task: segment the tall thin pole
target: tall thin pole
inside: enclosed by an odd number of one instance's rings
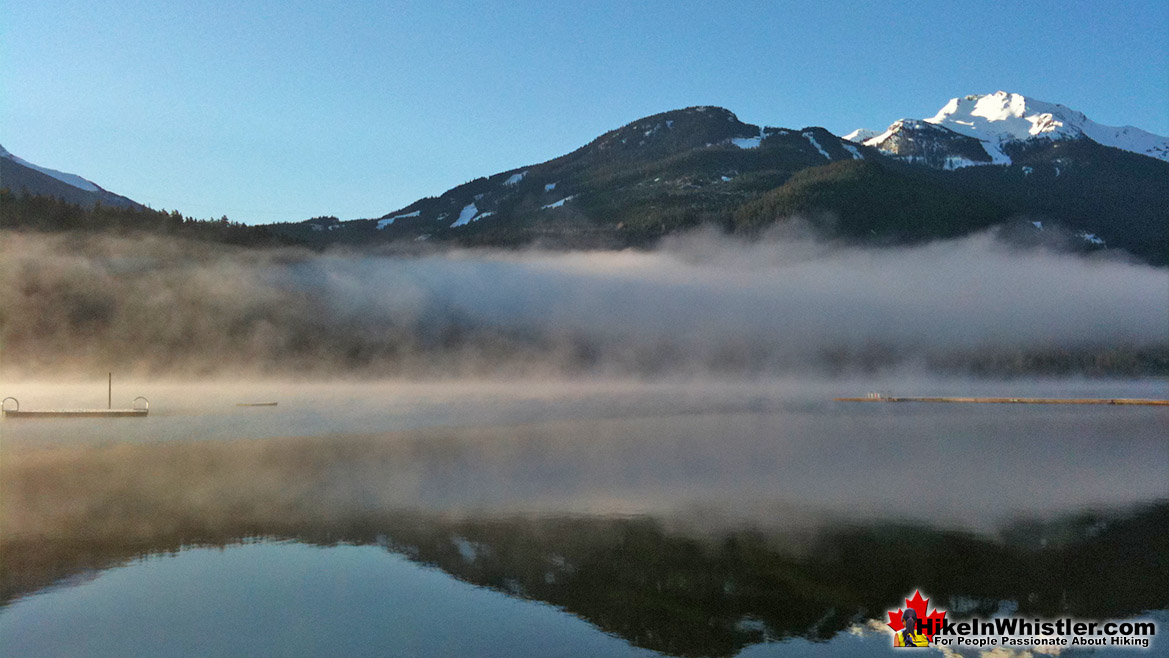
[[[110,372],[108,379],[108,404],[107,408],[112,410],[112,372]]]

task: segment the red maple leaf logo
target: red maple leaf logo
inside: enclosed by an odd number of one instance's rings
[[[906,606],[914,610],[921,625],[921,632],[932,642],[936,631],[940,629],[946,613],[942,611],[935,609],[927,615],[929,600],[922,597],[919,589],[912,599],[905,599]],[[888,625],[895,632],[901,631],[904,627],[903,619],[904,609],[899,608],[896,612],[888,611],[889,620]]]

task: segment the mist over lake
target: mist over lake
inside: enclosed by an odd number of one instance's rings
[[[131,239],[109,236],[13,234],[0,245],[0,328],[6,349],[3,370],[28,376],[104,370],[153,375],[356,375],[361,377],[513,374],[562,376],[577,373],[629,376],[751,376],[799,372],[819,375],[896,370],[958,372],[1133,375],[1164,373],[1169,340],[1169,319],[1161,302],[1169,298],[1167,271],[1106,255],[1087,257],[1044,246],[1015,247],[991,234],[896,248],[860,248],[793,235],[789,231],[755,243],[701,231],[671,239],[656,251],[581,252],[517,251],[445,251],[402,256],[278,249],[251,250],[152,236]]]

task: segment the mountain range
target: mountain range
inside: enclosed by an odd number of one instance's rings
[[[858,130],[842,137],[816,126],[795,129],[744,124],[732,111],[707,105],[651,115],[608,132],[565,156],[479,178],[432,197],[422,198],[377,218],[342,221],[330,216],[266,226],[283,240],[317,246],[431,242],[471,246],[512,246],[532,244],[564,248],[613,248],[650,245],[665,235],[701,224],[749,237],[796,217],[830,239],[883,245],[951,237],[996,227],[1024,240],[1057,240],[1079,249],[1122,249],[1152,264],[1169,265],[1169,139],[1130,126],[1106,127],[1069,108],[1002,91],[950,99],[932,118],[895,120],[885,131]],[[62,197],[73,203],[138,206],[80,177],[38,167],[2,151],[0,187]]]
[[[1082,249],[1119,248],[1157,265],[1169,262],[1169,140],[1130,126],[1106,127],[1069,108],[1001,92],[951,99],[932,119],[901,119],[882,132],[859,130],[843,138],[817,126],[796,129],[747,125],[726,108],[697,106],[646,117],[607,133],[565,156],[470,181],[438,196],[423,198],[375,219],[342,222],[330,217],[273,226],[285,235],[306,241],[358,243],[426,240],[471,245],[543,244],[570,247],[614,247],[649,244],[667,233],[709,223],[733,233],[752,235],[797,215],[829,237],[878,244],[894,244],[959,235],[1002,226],[1023,239],[1059,240]]]

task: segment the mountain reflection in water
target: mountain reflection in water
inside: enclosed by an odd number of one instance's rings
[[[785,410],[542,422],[500,427],[432,429],[369,435],[208,441],[5,443],[0,469],[3,533],[0,539],[0,595],[9,610],[31,594],[151,555],[288,539],[305,545],[379,547],[478,586],[556,606],[638,647],[683,656],[731,656],[753,643],[798,638],[820,642],[899,605],[900,599],[920,587],[941,607],[986,616],[1011,601],[1027,616],[1127,617],[1169,607],[1169,446],[1162,413],[1152,410],[1031,410],[911,409],[904,416],[879,409],[835,410],[792,408]]]

